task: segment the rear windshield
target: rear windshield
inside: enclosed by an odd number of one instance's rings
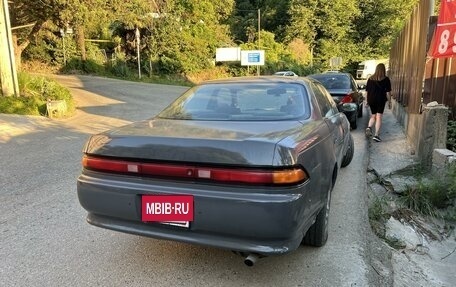
[[[210,120],[247,121],[270,120],[283,120],[299,118],[308,118],[310,115],[310,111],[307,93],[303,85],[290,83],[228,83],[224,84],[206,84],[192,88],[174,102],[159,114],[157,117],[171,119]]]
[[[319,81],[325,88],[329,90],[340,89],[350,89],[351,87],[351,83],[349,77],[346,75],[340,74],[336,74],[332,73],[334,74],[324,74],[314,75],[308,76],[315,79]]]

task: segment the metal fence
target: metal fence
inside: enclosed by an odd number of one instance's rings
[[[394,43],[390,55],[390,76],[392,83],[393,93],[396,97],[397,101],[402,105],[408,114],[413,114],[420,113],[422,105],[435,101],[441,104],[448,106],[450,110],[450,117],[454,119],[456,116],[456,58],[436,59],[427,58],[427,54],[437,21],[437,17],[433,16],[434,4],[434,0],[422,0],[414,9],[410,19]]]

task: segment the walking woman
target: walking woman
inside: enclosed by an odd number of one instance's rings
[[[367,80],[366,90],[367,94],[367,102],[371,110],[371,116],[369,120],[368,126],[366,130],[366,136],[370,138],[371,136],[374,141],[381,142],[379,135],[380,130],[382,123],[382,118],[385,107],[386,102],[388,102],[390,108],[391,100],[391,84],[390,80],[386,75],[386,69],[384,64],[380,62],[376,67],[375,73]]]

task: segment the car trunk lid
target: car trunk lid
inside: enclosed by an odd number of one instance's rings
[[[351,92],[351,90],[349,89],[332,89],[328,90],[332,97],[336,103],[337,104],[346,96],[350,94]]]
[[[90,155],[128,159],[137,159],[149,161],[183,162],[205,164],[217,164],[267,166],[274,165],[274,157],[276,150],[276,145],[283,139],[298,134],[296,129],[302,129],[304,125],[300,121],[252,122],[202,121],[154,119],[136,123],[94,136],[88,142],[83,151]]]

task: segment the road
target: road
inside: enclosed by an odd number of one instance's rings
[[[0,203],[0,286],[380,286],[378,272],[373,270],[370,255],[372,235],[368,224],[366,182],[367,148],[362,129],[367,119],[365,112],[357,130],[353,132],[356,149],[354,159],[349,166],[341,170],[333,194],[329,224],[329,240],[323,248],[302,247],[287,255],[263,258],[253,267],[244,266],[242,258],[229,251],[168,241],[163,241],[101,229],[87,224],[85,220],[86,212],[79,204],[76,192],[76,179],[80,171],[81,148],[91,134],[153,116],[183,91],[185,87],[133,83],[118,80],[81,76],[58,76],[57,80],[70,89],[79,106],[75,116],[65,120],[53,120],[41,117],[30,117],[0,114]]]

